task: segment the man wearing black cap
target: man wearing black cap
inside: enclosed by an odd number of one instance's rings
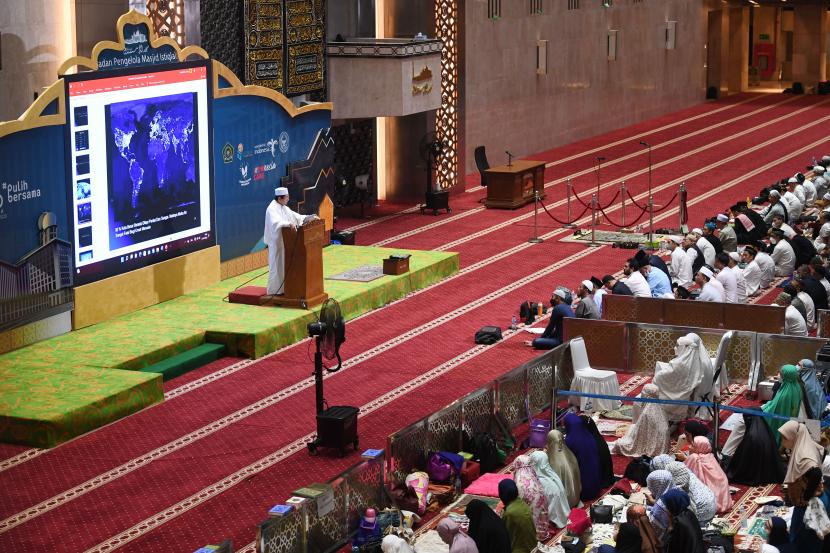
[[[624,295],[631,296],[634,294],[624,282],[618,280],[611,275],[605,275],[602,280],[604,288],[615,295]]]
[[[635,258],[630,258],[627,262],[627,266],[631,269],[630,273],[625,281],[626,284],[635,297],[652,297],[651,289],[645,277],[640,271],[641,266],[639,261]]]

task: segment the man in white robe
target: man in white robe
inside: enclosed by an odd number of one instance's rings
[[[746,265],[743,271],[746,287],[746,294],[748,298],[756,295],[764,288],[763,284],[764,280],[764,273],[757,262],[757,252],[754,248],[747,246],[741,254],[741,258]]]
[[[763,288],[768,289],[775,277],[775,263],[771,256],[765,252],[758,251],[756,255],[755,259],[763,274],[762,283],[761,282]]]
[[[634,296],[641,297],[652,297],[651,289],[646,279],[639,270],[639,264],[637,260],[633,258],[630,258],[626,267],[630,269],[630,273],[627,279],[622,280],[628,287]]]
[[[747,289],[743,271],[739,266],[741,259],[740,255],[736,252],[732,252],[728,254],[729,256],[729,266],[736,278],[737,294],[737,303],[744,304],[747,302]]]
[[[726,294],[723,285],[714,278],[714,274],[712,270],[708,265],[704,265],[698,272],[695,277],[695,281],[701,288],[701,292],[697,299],[699,301],[722,302],[726,302]]]
[[[287,204],[289,198],[287,188],[280,187],[275,189],[275,198],[268,206],[265,217],[264,242],[268,248],[269,274],[267,289],[267,295],[280,295],[284,294],[285,274],[284,258],[285,250],[282,232],[282,228],[289,227],[295,229],[309,219],[316,217],[312,215],[304,216],[299,214],[290,209]]]
[[[784,333],[785,335],[800,336],[808,336],[808,331],[806,321],[799,311],[791,305],[792,299],[792,295],[782,292],[774,302],[778,305],[786,307]]]
[[[796,258],[794,250],[790,243],[784,239],[784,232],[780,229],[769,229],[770,241],[774,248],[771,254],[774,264],[775,276],[791,276],[795,268]]]
[[[693,280],[692,269],[692,259],[682,247],[683,240],[683,236],[672,236],[665,240],[668,248],[671,252],[671,256],[669,270],[673,282],[680,286],[687,288],[690,286]]]
[[[738,291],[737,278],[734,271],[729,266],[730,257],[725,251],[717,255],[715,267],[718,271],[716,276],[716,280],[721,283],[724,289],[727,303],[738,303]]]
[[[703,236],[703,231],[698,228],[692,229],[692,233],[696,238],[696,242],[695,244],[703,254],[704,258],[704,263],[707,265],[713,266],[717,252],[711,242],[704,237]]]

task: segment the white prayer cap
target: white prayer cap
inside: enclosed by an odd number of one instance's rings
[[[716,219],[720,222],[726,223],[729,221],[729,217],[726,215],[722,213],[721,213],[717,215]]]
[[[824,194],[823,199],[827,201],[830,201],[830,192]]]
[[[557,289],[552,293],[557,296],[563,300],[567,300],[567,296],[566,292],[561,289]]]
[[[699,236],[703,234],[702,230],[699,228],[693,228],[691,232],[694,234]]]
[[[285,196],[289,195],[288,189],[285,187],[277,187],[274,192],[275,196],[279,197],[280,196]]]
[[[705,275],[708,279],[712,279],[714,277],[714,273],[713,272],[708,266],[704,265],[699,269],[698,273]]]
[[[830,162],[830,155],[824,155],[822,158],[822,162]]]
[[[581,283],[587,290],[592,292],[594,288],[594,287],[593,283],[589,280],[583,280]]]
[[[669,237],[669,239],[679,245],[682,244],[683,238],[683,236],[677,235],[673,235]]]
[[[739,263],[741,262],[741,258],[739,253],[737,252],[730,252],[729,255],[729,257]]]
[[[795,177],[791,177],[788,179],[788,183],[792,183],[796,184],[799,182],[797,178]]]
[[[774,189],[769,191],[769,196],[772,197],[780,198],[781,196],[780,192],[778,190]]]
[[[825,168],[824,167],[820,165],[817,165],[813,167],[813,172],[817,174],[822,174],[825,172]]]

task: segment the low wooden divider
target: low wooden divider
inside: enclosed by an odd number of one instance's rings
[[[603,299],[603,318],[607,320],[683,326],[768,333],[773,334],[781,333],[784,327],[785,309],[775,305],[736,304],[660,298],[650,298],[607,294]]]

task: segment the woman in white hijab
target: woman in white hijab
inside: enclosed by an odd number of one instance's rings
[[[637,457],[644,455],[654,457],[669,452],[670,440],[668,431],[669,423],[662,405],[654,403],[646,403],[636,423],[630,426],[624,436],[613,444],[612,453],[619,454],[630,457]],[[645,398],[658,398],[659,388],[653,384],[646,384],[643,389],[641,396]]]
[[[574,507],[580,504],[581,486],[581,477],[578,463],[575,456],[565,443],[564,438],[561,432],[557,430],[553,430],[548,433],[546,451],[549,463],[553,470],[560,478],[564,487],[569,506]]]
[[[705,364],[700,351],[700,338],[693,334],[689,334],[678,339],[675,349],[676,357],[669,362],[657,362],[653,382],[659,389],[659,399],[689,401],[694,397],[697,390],[706,386],[701,384],[708,373],[709,389],[712,377],[711,364],[707,356]],[[684,405],[663,405],[669,420],[676,421],[682,420],[687,417],[688,408]]]
[[[548,516],[550,521],[559,528],[566,528],[568,517],[570,513],[570,508],[562,480],[560,478],[552,468],[545,452],[541,451],[535,451],[529,455],[532,464],[542,486],[546,498],[548,502]]]

